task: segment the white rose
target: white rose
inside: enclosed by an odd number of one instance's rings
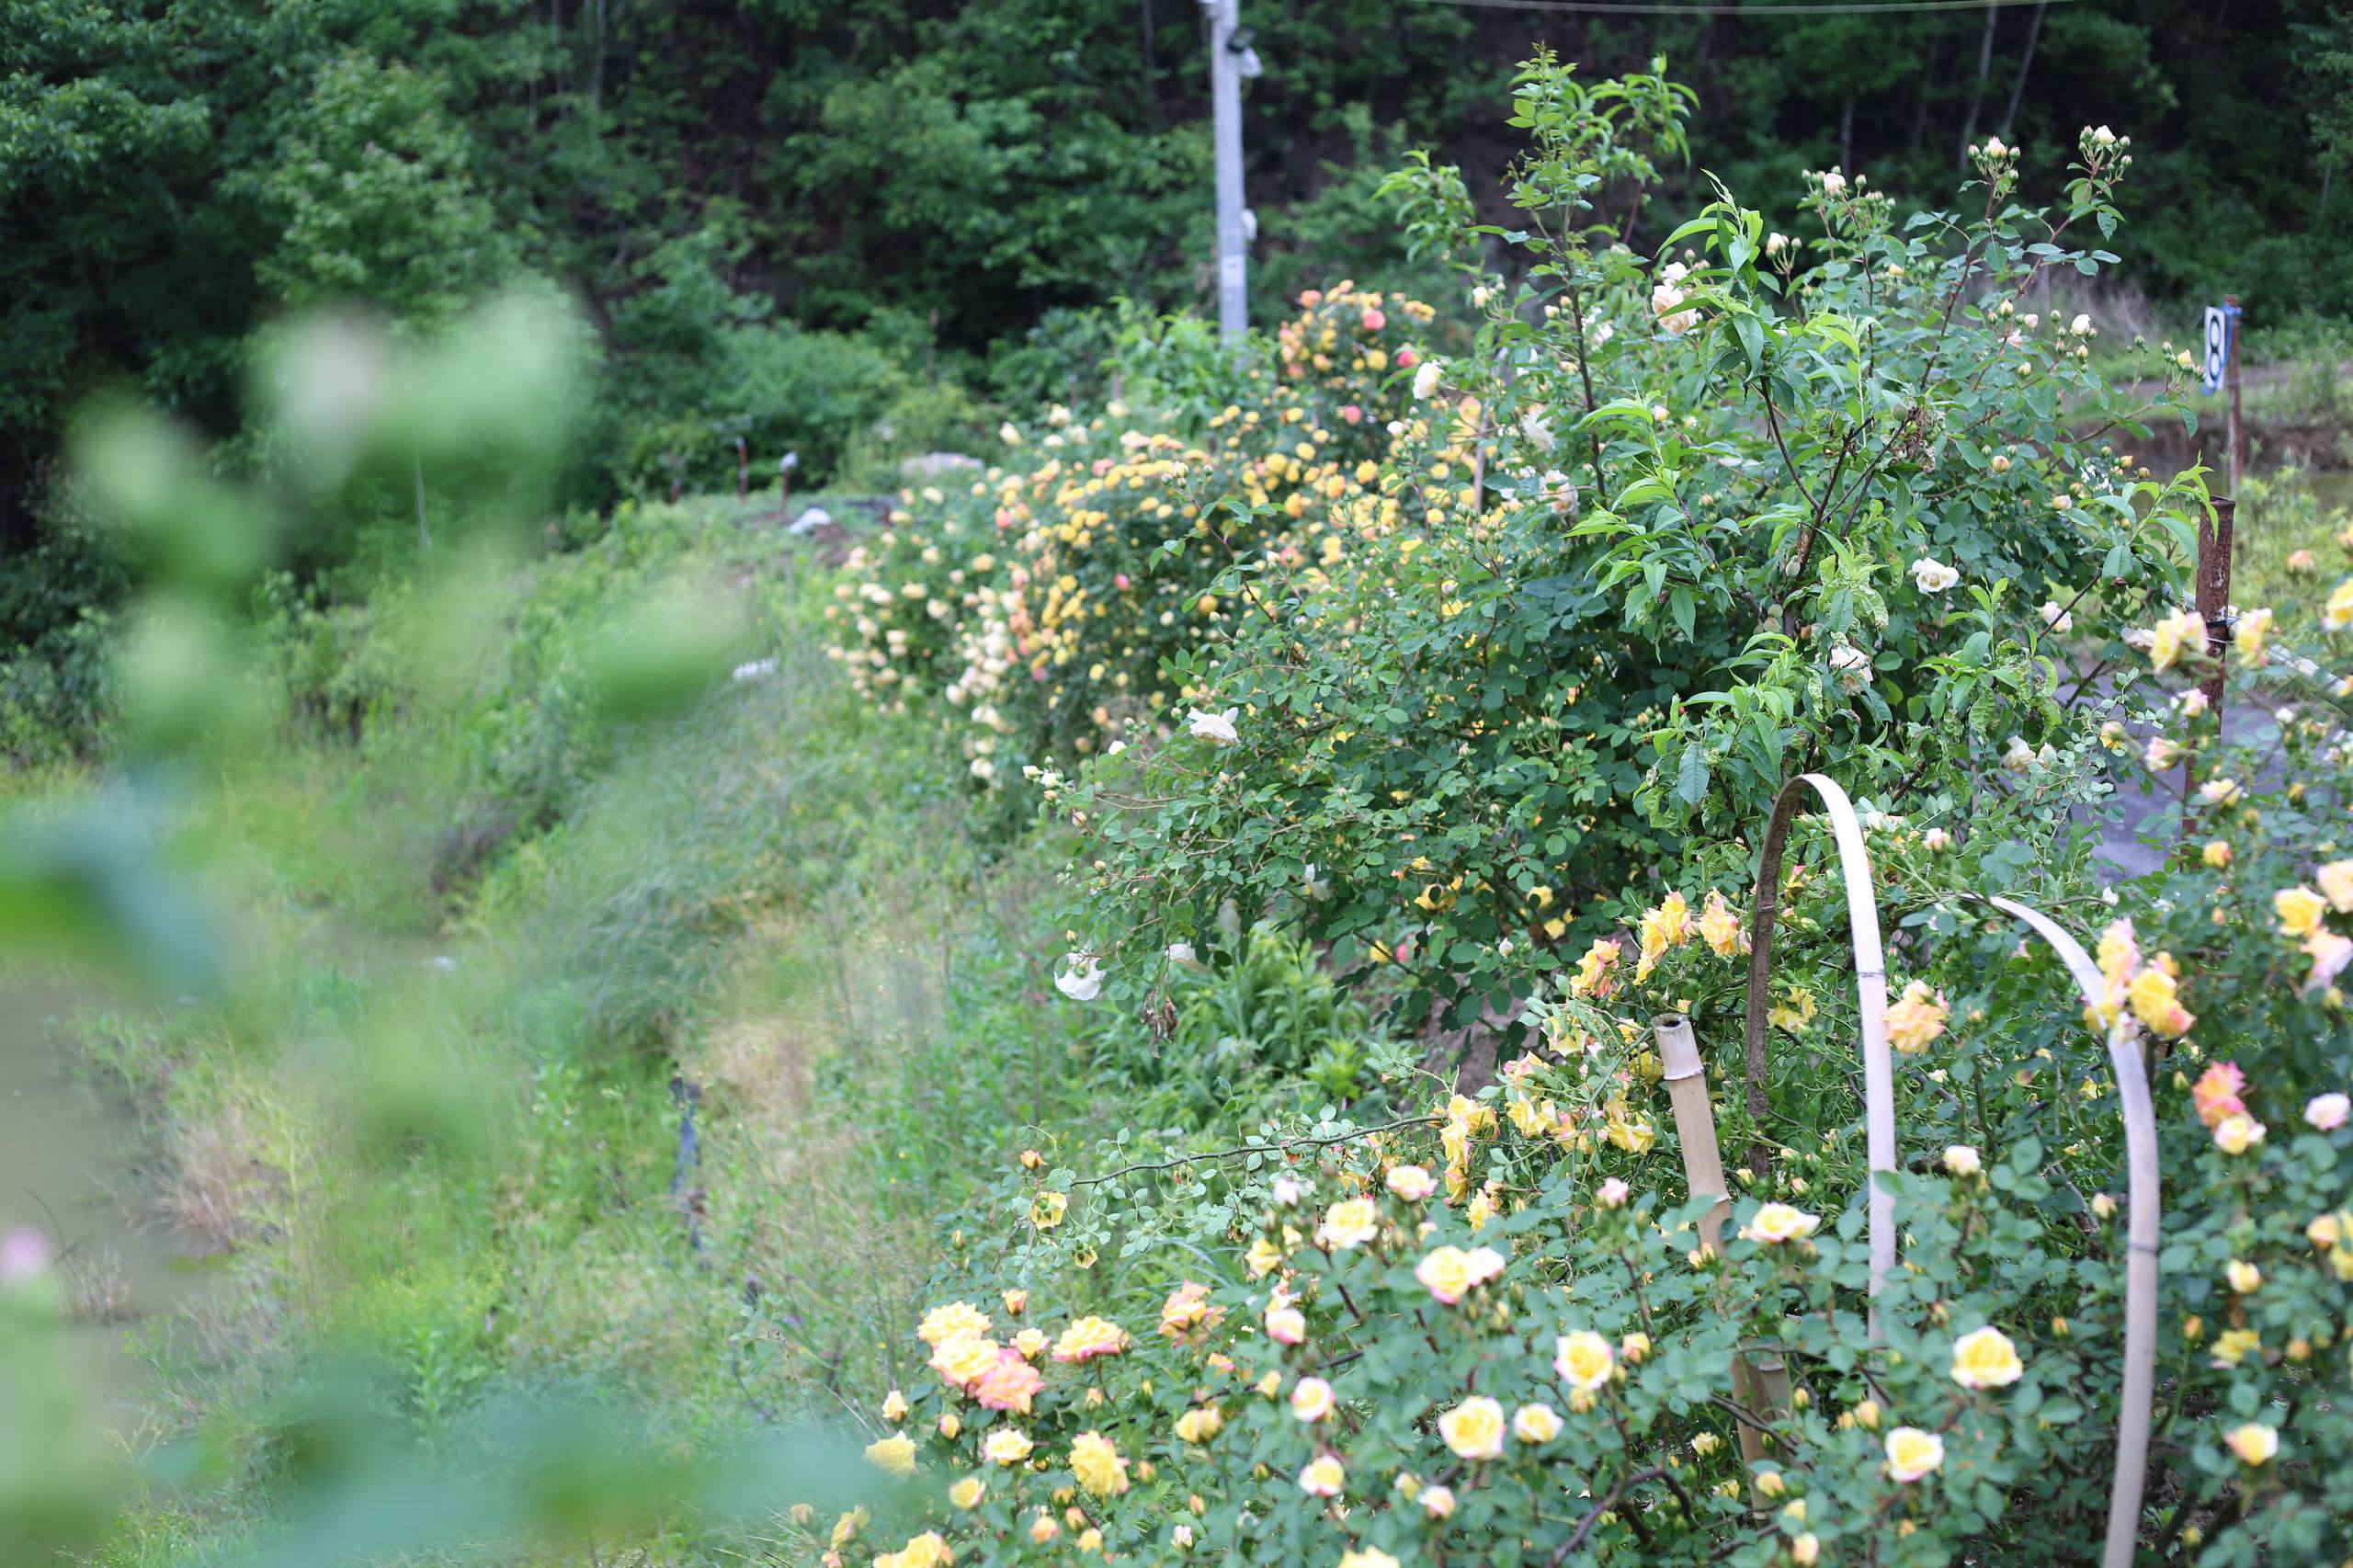
[[[1435,359],[1426,359],[1415,370],[1413,384],[1414,394],[1418,399],[1427,400],[1435,394],[1443,378],[1444,370],[1442,363]]]
[[[1909,570],[1921,592],[1930,594],[1943,593],[1956,585],[1961,578],[1957,569],[1938,562],[1931,557],[1924,557],[1913,562]]]
[[[1230,708],[1222,713],[1191,710],[1189,717],[1189,733],[1217,745],[1234,744],[1239,738],[1235,722],[1239,709]]]
[[[1099,994],[1104,976],[1096,960],[1090,955],[1072,954],[1069,958],[1070,969],[1056,976],[1054,983],[1061,993],[1071,999],[1083,1002],[1092,1001]]]

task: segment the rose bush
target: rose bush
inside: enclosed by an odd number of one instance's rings
[[[1056,406],[1034,431],[1006,425],[1007,457],[953,497],[938,485],[907,494],[881,538],[853,552],[830,616],[842,632],[833,650],[862,693],[895,707],[915,693],[944,700],[965,715],[965,746],[975,779],[1002,784],[1057,749],[1082,758],[1120,739],[1133,722],[1171,722],[1182,716],[1158,673],[1164,661],[1267,610],[1247,585],[1231,591],[1218,585],[1233,561],[1274,557],[1315,575],[1337,566],[1358,539],[1396,526],[1398,507],[1375,486],[1389,425],[1434,313],[1427,305],[1344,284],[1308,295],[1268,354],[1246,358],[1231,371],[1233,402],[1194,424],[1112,403],[1092,418]]]
[[[1727,192],[1645,263],[1622,243],[1654,159],[1677,151],[1682,97],[1656,76],[1586,85],[1542,57],[1519,79],[1516,118],[1535,145],[1513,176],[1524,276],[1471,278],[1475,352],[1372,365],[1362,301],[1316,300],[1284,351],[1311,386],[1327,330],[1399,411],[1334,467],[1316,415],[1236,412],[1142,483],[1129,540],[1043,466],[985,492],[1057,518],[1022,536],[1051,590],[1136,548],[1175,574],[1157,593],[1016,629],[1000,585],[952,608],[1031,695],[974,759],[1030,757],[1047,805],[1082,835],[1083,927],[1059,982],[1069,1005],[1137,1004],[1154,1036],[1172,1028],[1171,975],[1227,968],[1283,926],[1396,1020],[1483,1027],[1503,1065],[1476,1094],[1381,1053],[1351,1104],[1275,1117],[1230,1151],[1156,1151],[1131,1135],[1033,1153],[972,1213],[905,1377],[862,1412],[870,1457],[907,1484],[873,1512],[805,1521],[810,1556],[901,1565],[1105,1558],[1326,1563],[2085,1560],[2104,1530],[2123,1374],[2125,1156],[2112,1049],[2140,1053],[2154,1088],[2165,1185],[2156,1431],[2137,1532],[2152,1554],[2214,1563],[2343,1560],[2353,1549],[2352,1054],[2339,982],[2353,955],[2353,755],[2333,639],[2353,628],[2353,580],[2313,605],[2245,608],[2217,646],[2178,594],[2206,500],[2199,472],[2157,483],[2116,446],[2143,431],[2089,369],[2090,323],[2040,320],[2029,291],[2045,269],[2098,270],[2130,140],[2087,129],[2059,210],[2020,205],[2018,149],[1981,145],[1971,211],[1906,221],[1842,170],[1810,176],[1816,236],[1775,235]],[[1871,1292],[1848,915],[1823,824],[1802,818],[1780,887],[1765,1060],[1739,1050],[1758,824],[1797,770],[1826,770],[1860,799],[1890,948],[1885,1030],[1896,1055],[1895,1269]],[[1702,1240],[1650,1034],[1657,1012],[1689,1015],[1712,1070],[1719,1137],[1742,1161],[1718,1247]],[[878,615],[847,655],[897,683],[961,681],[968,647],[902,637]],[[2053,956],[1980,895],[2016,892],[2086,935],[2100,985],[2087,1007]],[[2119,783],[2147,789],[2155,871],[2127,880],[2092,853]],[[1460,183],[1422,164],[1394,181],[1425,243],[1469,248]],[[1252,458],[1257,432],[1308,425],[1305,485]],[[2279,710],[2226,744],[2218,712]],[[1038,571],[1005,577],[1028,615]]]
[[[1542,59],[1520,79],[1516,119],[1535,140],[1509,191],[1527,226],[1500,236],[1528,253],[1519,291],[1478,276],[1485,320],[1477,351],[1436,368],[1378,479],[1399,525],[1356,543],[1340,572],[1264,553],[1233,563],[1213,591],[1267,608],[1168,657],[1162,683],[1183,707],[1236,710],[1236,743],[1211,749],[1162,719],[1132,724],[1127,748],[1055,800],[1092,834],[1088,947],[1107,966],[1113,998],[1148,997],[1162,947],[1204,929],[1222,906],[1289,923],[1330,946],[1340,967],[1397,961],[1411,987],[1403,1022],[1508,1015],[1535,982],[1641,907],[1623,899],[1665,865],[1733,850],[1788,776],[1821,767],[1888,809],[2037,787],[2086,741],[2098,687],[2059,678],[2075,648],[2112,652],[2128,619],[2174,585],[2201,492],[2195,476],[2161,486],[2115,449],[2142,410],[2111,412],[2084,334],[2021,304],[2052,267],[2093,273],[2112,257],[2075,236],[2113,225],[2112,192],[2130,154],[2086,138],[2061,210],[2021,206],[2015,149],[1981,149],[1971,211],[1895,220],[1889,202],[1834,170],[1811,182],[1812,238],[1778,236],[1728,195],[1674,233],[1657,268],[1615,239],[1655,153],[1679,146],[1680,98],[1652,77],[1586,87]]]

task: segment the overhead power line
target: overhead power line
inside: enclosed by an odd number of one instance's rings
[[[1459,7],[1591,14],[1754,17],[1995,10],[2025,6],[2070,4],[2075,0],[1851,0],[1847,3],[1758,4],[1681,4],[1669,0],[1417,0],[1422,4],[1451,5]]]

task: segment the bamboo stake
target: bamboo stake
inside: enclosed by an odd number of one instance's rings
[[[1720,1256],[1723,1253],[1722,1231],[1731,1205],[1702,1061],[1689,1020],[1679,1014],[1656,1017],[1652,1025],[1675,1118],[1689,1196],[1715,1199],[1699,1224],[1702,1244]],[[1769,1418],[1787,1414],[1792,1400],[1786,1362],[1778,1351],[1766,1347],[1735,1357],[1733,1369],[1735,1396],[1749,1409]],[[1738,1438],[1745,1465],[1753,1471],[1767,1456],[1764,1436],[1745,1422],[1738,1424]]]

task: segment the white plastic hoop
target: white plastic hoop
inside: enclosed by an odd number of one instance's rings
[[[2128,1244],[2124,1376],[2118,1426],[2118,1449],[2103,1558],[2104,1568],[2130,1568],[2134,1557],[2151,1432],[2156,1341],[2162,1198],[2155,1116],[2142,1057],[2123,1029],[2111,1028],[2107,1041],[2125,1124],[2128,1173]],[[1969,894],[2022,921],[2057,952],[2089,1008],[2097,1009],[2107,989],[2099,970],[2075,937],[2042,914],[2005,896]]]
[[[1870,1298],[1869,1332],[1876,1337],[1880,1328],[1876,1300],[1897,1258],[1893,1195],[1880,1178],[1894,1172],[1896,1158],[1892,1061],[1884,1023],[1887,993],[1882,941],[1870,868],[1859,822],[1843,788],[1825,775],[1808,773],[1785,785],[1776,799],[1760,855],[1753,916],[1745,1031],[1748,1084],[1746,1104],[1751,1119],[1760,1129],[1770,1109],[1764,1094],[1769,967],[1786,839],[1802,797],[1801,784],[1819,793],[1830,815],[1847,895],[1861,1024],[1869,1183]],[[1761,1144],[1752,1148],[1752,1169],[1762,1161]]]

